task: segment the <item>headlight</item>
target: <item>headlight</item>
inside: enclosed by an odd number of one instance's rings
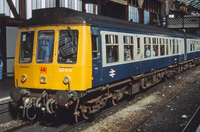
[[[69,82],[69,78],[68,77],[64,77],[63,83],[66,84],[70,83]]]
[[[21,76],[21,82],[25,82],[27,80],[27,76],[25,74]]]
[[[41,77],[41,82],[45,82],[45,77]]]
[[[40,79],[40,83],[44,83],[43,84],[47,82],[46,76],[41,76]]]

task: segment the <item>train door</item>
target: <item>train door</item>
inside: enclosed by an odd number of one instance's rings
[[[92,57],[93,69],[92,67],[93,72],[92,75],[93,73],[93,78],[92,85],[93,87],[99,85],[102,80],[102,68],[101,57],[100,50],[101,52],[100,47],[100,36],[96,35],[92,35]]]
[[[137,46],[136,51],[137,49],[136,54],[137,52],[136,59],[137,60],[142,60],[143,58],[142,45],[141,46],[142,42],[142,38],[140,37],[135,37],[138,39],[136,40],[137,42],[136,41],[137,45],[135,46]]]
[[[184,43],[182,39],[177,40],[179,41],[180,47],[179,45],[180,51],[180,56],[179,60],[182,61],[184,60],[185,56],[184,47]]]
[[[183,41],[185,42],[183,42],[184,44],[184,60],[187,60],[187,53],[189,46],[188,48],[188,43],[186,37],[185,37]]]
[[[136,55],[135,60],[137,61],[138,60],[142,60],[143,58],[142,49],[141,40],[142,42],[141,37],[137,36],[136,35],[137,40],[136,38],[136,48],[134,49],[136,49],[135,53],[136,53],[135,57]],[[136,63],[135,64],[135,70],[136,68],[135,74],[139,74],[140,72],[140,70],[142,66],[140,62]]]

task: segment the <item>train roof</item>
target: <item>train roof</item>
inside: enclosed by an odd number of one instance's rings
[[[162,34],[167,36],[180,37],[184,38],[184,34],[181,33],[173,30],[158,28],[160,27],[154,27],[152,26],[135,23],[124,20],[108,17],[104,16],[85,13],[66,8],[47,8],[45,9],[33,10],[32,18],[31,18],[19,26],[21,27],[40,26],[49,25],[68,24],[80,24],[96,26],[101,27],[105,27],[117,29],[128,30],[135,31],[140,33],[153,34]]]

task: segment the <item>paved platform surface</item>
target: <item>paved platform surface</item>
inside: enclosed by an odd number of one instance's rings
[[[12,87],[14,87],[14,77],[8,77],[10,78],[5,78],[2,80],[0,80],[0,101],[5,99],[9,98],[9,89]]]

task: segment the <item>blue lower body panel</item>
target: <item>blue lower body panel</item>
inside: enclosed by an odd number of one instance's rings
[[[134,62],[127,63],[123,64],[118,64],[110,66],[103,67],[102,70],[102,81],[98,83],[94,84],[93,82],[93,87],[98,86],[109,83],[119,80],[127,78],[131,76],[137,75],[143,73],[149,72],[153,70],[158,69],[181,62],[184,60],[184,55],[174,55],[176,56],[171,56],[167,57],[150,59],[149,60],[145,60]]]

